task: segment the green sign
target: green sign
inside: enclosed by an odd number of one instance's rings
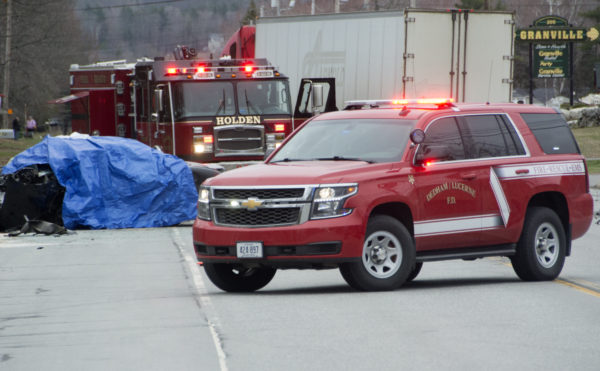
[[[570,27],[566,19],[558,16],[544,16],[534,21],[532,26],[526,29],[518,29],[515,35],[516,41],[542,43],[551,43],[582,42],[588,40],[592,41],[598,39],[599,33],[595,28],[588,29],[580,27]]]
[[[565,43],[560,44],[534,44],[534,59],[533,63],[534,73],[534,77],[541,78],[566,78],[570,77],[569,64],[569,46]]]

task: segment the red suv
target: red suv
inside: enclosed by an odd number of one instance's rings
[[[563,117],[551,108],[513,104],[454,104],[448,101],[366,101],[351,102],[345,111],[322,114],[306,122],[262,164],[232,170],[207,180],[200,190],[197,216],[193,230],[195,252],[212,282],[225,291],[255,291],[269,283],[278,269],[338,268],[348,284],[359,290],[391,290],[416,277],[424,262],[453,259],[473,259],[492,256],[508,256],[519,278],[528,281],[551,280],[558,276],[571,249],[571,241],[583,235],[591,225],[593,204],[585,161]]]

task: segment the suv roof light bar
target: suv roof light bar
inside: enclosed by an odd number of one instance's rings
[[[445,108],[452,108],[456,106],[451,98],[422,98],[420,99],[406,99],[384,100],[355,100],[346,102],[344,110],[347,110],[373,108],[430,108],[428,106],[434,106],[438,109]]]

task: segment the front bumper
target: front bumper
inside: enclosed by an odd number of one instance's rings
[[[247,265],[269,265],[283,268],[287,267],[294,268],[327,266],[360,259],[364,237],[365,227],[361,218],[355,213],[343,217],[317,220],[312,220],[301,224],[289,226],[261,228],[242,228],[215,226],[212,222],[196,219],[193,228],[194,247],[198,261],[205,262],[240,263]],[[257,259],[241,259],[236,257],[236,242],[259,241],[263,244],[263,258]]]

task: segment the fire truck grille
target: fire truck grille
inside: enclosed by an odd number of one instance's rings
[[[232,127],[230,128],[219,128],[219,130],[215,130],[215,139],[217,150],[226,151],[262,151],[263,147],[263,127]]]
[[[227,225],[252,226],[290,225],[299,223],[300,207],[290,207],[288,208],[266,208],[253,211],[237,209],[218,208],[216,211],[216,224]]]
[[[214,189],[214,197],[218,199],[241,199],[256,198],[261,200],[278,199],[286,199],[301,198],[304,194],[304,188],[291,188],[287,189]]]

